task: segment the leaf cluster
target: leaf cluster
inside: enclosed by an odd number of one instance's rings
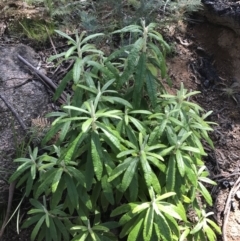
[[[76,35],[74,39],[62,32],[56,31],[68,40],[69,46],[68,50],[51,58],[53,60],[60,57],[64,60],[72,59],[74,62],[73,69],[63,78],[53,98],[57,99],[68,85],[72,85],[74,93],[60,111],[48,114],[48,116],[56,118],[42,142],[45,153],[38,155],[38,148],[29,149],[29,158],[19,158],[14,161],[20,164],[10,181],[18,180],[18,186],[25,189],[26,196],[31,197],[32,208],[28,213],[29,217],[23,227],[34,225],[31,240],[101,240],[105,241],[125,238],[130,241],[141,240],[147,241],[154,240],[215,240],[215,232],[220,232],[218,226],[207,217],[212,214],[205,212],[205,203],[212,205],[212,198],[204,184],[215,184],[210,180],[202,159],[206,154],[202,144],[203,140],[213,148],[212,140],[208,136],[212,123],[205,120],[211,112],[205,113],[201,107],[188,100],[198,92],[188,92],[182,85],[176,95],[170,95],[164,88],[163,80],[168,80],[165,57],[170,48],[161,35],[154,30],[155,24],[146,25],[143,19],[140,25],[130,25],[113,33],[131,33],[136,37],[134,42],[115,51],[107,58],[90,42],[103,34],[95,34],[86,36],[85,32]],[[192,224],[187,218],[188,209],[194,209],[198,221]],[[53,145],[47,146],[48,141],[58,132],[60,137]],[[198,200],[201,195],[203,202]]]

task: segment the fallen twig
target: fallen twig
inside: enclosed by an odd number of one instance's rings
[[[37,77],[41,77],[40,78],[43,82],[45,84],[50,87],[55,91],[57,89],[57,85],[49,78],[42,73],[26,60],[21,56],[19,54],[17,55],[19,59],[31,69]],[[64,101],[65,103],[67,99],[67,95],[64,91],[61,96],[61,97]]]
[[[240,176],[237,180],[229,193],[228,198],[225,205],[224,214],[222,230],[223,241],[227,241],[226,230],[227,225],[230,211],[231,209],[231,201],[237,191],[240,187]]]
[[[6,105],[11,111],[21,126],[25,132],[26,130],[27,132],[27,128],[26,126],[21,119],[15,110],[12,106],[5,98],[6,97],[3,97],[0,93],[0,97]]]
[[[8,222],[11,212],[12,203],[13,199],[14,192],[16,184],[16,181],[13,181],[13,182],[9,184],[9,188],[8,203],[7,208],[6,215],[2,224],[0,231],[0,241],[3,236],[4,232],[4,231]]]

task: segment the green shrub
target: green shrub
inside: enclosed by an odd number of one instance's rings
[[[130,25],[116,32],[124,33],[129,32],[134,36],[136,42],[115,51],[107,58],[88,41],[103,35],[97,34],[88,36],[76,34],[76,40],[57,30],[61,36],[68,38],[69,50],[51,58],[74,59],[75,63],[73,67],[60,84],[55,94],[55,100],[59,97],[69,83],[73,86],[74,93],[60,112],[49,113],[47,117],[56,117],[51,128],[42,141],[45,153],[38,155],[38,148],[30,149],[28,158],[19,158],[14,161],[21,164],[9,181],[18,180],[18,186],[24,188],[32,206],[23,227],[34,225],[31,240],[101,240],[106,241],[124,238],[129,241],[140,240],[148,241],[161,240],[169,241],[174,240],[216,240],[215,232],[220,232],[219,227],[207,217],[213,213],[205,213],[205,204],[212,205],[212,199],[204,184],[215,184],[209,178],[201,157],[206,156],[202,143],[203,140],[214,147],[207,133],[212,130],[206,118],[212,113],[207,113],[198,105],[188,99],[199,92],[188,92],[182,85],[176,95],[170,95],[164,90],[163,79],[168,79],[166,69],[165,57],[170,48],[160,34],[154,30],[155,24],[146,25],[142,20],[142,26]],[[194,210],[197,222],[189,222],[187,215],[188,210]],[[57,132],[59,137],[53,145],[47,146],[48,141],[54,137]]]

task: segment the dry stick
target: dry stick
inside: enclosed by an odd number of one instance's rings
[[[6,215],[2,224],[0,231],[0,239],[1,239],[4,233],[4,231],[11,213],[11,209],[13,197],[14,192],[16,183],[16,181],[14,181],[10,183],[9,188],[8,203],[7,208]],[[15,110],[9,102],[0,94],[0,97],[6,105],[11,111],[25,132],[26,130],[27,132],[27,128],[26,126],[21,119]]]
[[[234,196],[236,192],[240,187],[240,176],[235,183],[228,196],[228,197],[225,207],[224,211],[224,215],[222,231],[223,237],[223,241],[227,241],[226,230],[228,220],[231,207],[231,200],[233,196]]]
[[[20,60],[29,67],[30,67],[30,68],[34,73],[36,75],[41,77],[40,79],[42,80],[55,91],[57,89],[57,85],[55,83],[54,84],[52,80],[42,73],[37,69],[21,56],[19,54],[17,55]],[[64,91],[61,96],[61,97],[66,103],[67,97],[67,95]]]
[[[54,44],[50,35],[47,27],[45,26],[46,31],[52,46],[55,53],[57,56],[57,52]]]
[[[21,126],[25,132],[26,130],[27,132],[27,128],[26,126],[21,119],[15,110],[12,106],[5,98],[6,97],[3,97],[0,93],[0,97],[6,105],[11,111]]]

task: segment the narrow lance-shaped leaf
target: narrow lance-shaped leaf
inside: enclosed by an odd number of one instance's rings
[[[161,237],[164,241],[172,241],[173,239],[172,240],[172,235],[171,230],[168,224],[168,223],[165,218],[161,213],[161,211],[159,214],[154,216],[154,223],[156,223],[156,225],[154,225],[154,227],[156,230],[157,228],[156,233],[160,233]]]
[[[122,192],[126,191],[126,190],[129,186],[132,180],[134,175],[136,172],[137,166],[139,159],[137,158],[133,158],[130,164],[126,170],[123,176],[122,182],[121,189]]]
[[[144,178],[148,188],[149,187],[150,187],[152,183],[152,170],[147,160],[146,155],[143,150],[141,153],[140,159],[141,163],[141,164],[144,174]]]
[[[67,153],[64,153],[60,159],[61,160],[63,160],[64,158],[65,163],[69,163],[71,160],[73,154],[76,149],[83,141],[87,136],[87,135],[82,132],[79,133],[79,134],[73,142],[69,144],[67,149],[66,152]]]
[[[146,70],[146,84],[148,96],[150,100],[153,107],[154,108],[156,107],[157,101],[157,97],[158,93],[156,80],[155,79],[150,70]]]
[[[168,191],[173,191],[175,186],[175,182],[176,168],[176,164],[175,159],[173,155],[171,155],[169,159],[168,164],[166,179],[166,186]]]
[[[119,164],[112,172],[111,175],[108,179],[109,183],[110,182],[116,178],[120,175],[128,168],[132,161],[132,157],[128,157],[130,158],[125,159],[123,163]]]
[[[98,133],[92,132],[91,137],[91,152],[94,169],[95,174],[98,180],[100,181],[102,176],[103,168],[102,158],[103,154],[101,152],[102,149]]]
[[[138,60],[141,49],[142,48],[143,40],[142,38],[139,38],[135,43],[128,56],[127,61],[127,65],[123,72],[123,73],[120,78],[120,80],[118,84],[118,87],[121,87],[125,82],[129,80],[130,76],[133,74],[137,64],[137,60]]]
[[[114,205],[113,187],[112,186],[108,181],[107,179],[107,175],[104,175],[102,178],[101,183],[103,190],[103,192],[106,198],[109,202],[110,203],[113,205]]]
[[[52,186],[52,192],[54,193],[57,189],[59,183],[63,172],[63,170],[64,169],[60,168],[56,171],[56,173],[53,179]]]
[[[151,240],[153,229],[154,212],[154,210],[152,206],[147,210],[144,222],[143,235],[144,240],[147,241],[151,241]]]
[[[181,151],[178,149],[176,151],[176,159],[179,172],[182,177],[185,175],[185,167]]]
[[[75,84],[78,84],[80,80],[81,72],[83,67],[82,64],[83,66],[83,61],[80,59],[78,57],[74,64],[73,69],[73,80]]]
[[[76,187],[76,182],[73,181],[72,177],[68,175],[64,175],[65,182],[67,187],[68,196],[70,199],[70,203],[71,201],[72,207],[73,209],[77,209],[79,204],[78,199],[78,193]]]
[[[135,78],[133,93],[133,104],[135,108],[139,108],[140,106],[141,100],[143,97],[143,92],[142,92],[145,80],[146,68],[146,53],[141,53],[137,66]]]
[[[35,240],[36,237],[45,219],[45,216],[42,216],[39,220],[35,227],[34,228],[31,234],[31,240]]]

